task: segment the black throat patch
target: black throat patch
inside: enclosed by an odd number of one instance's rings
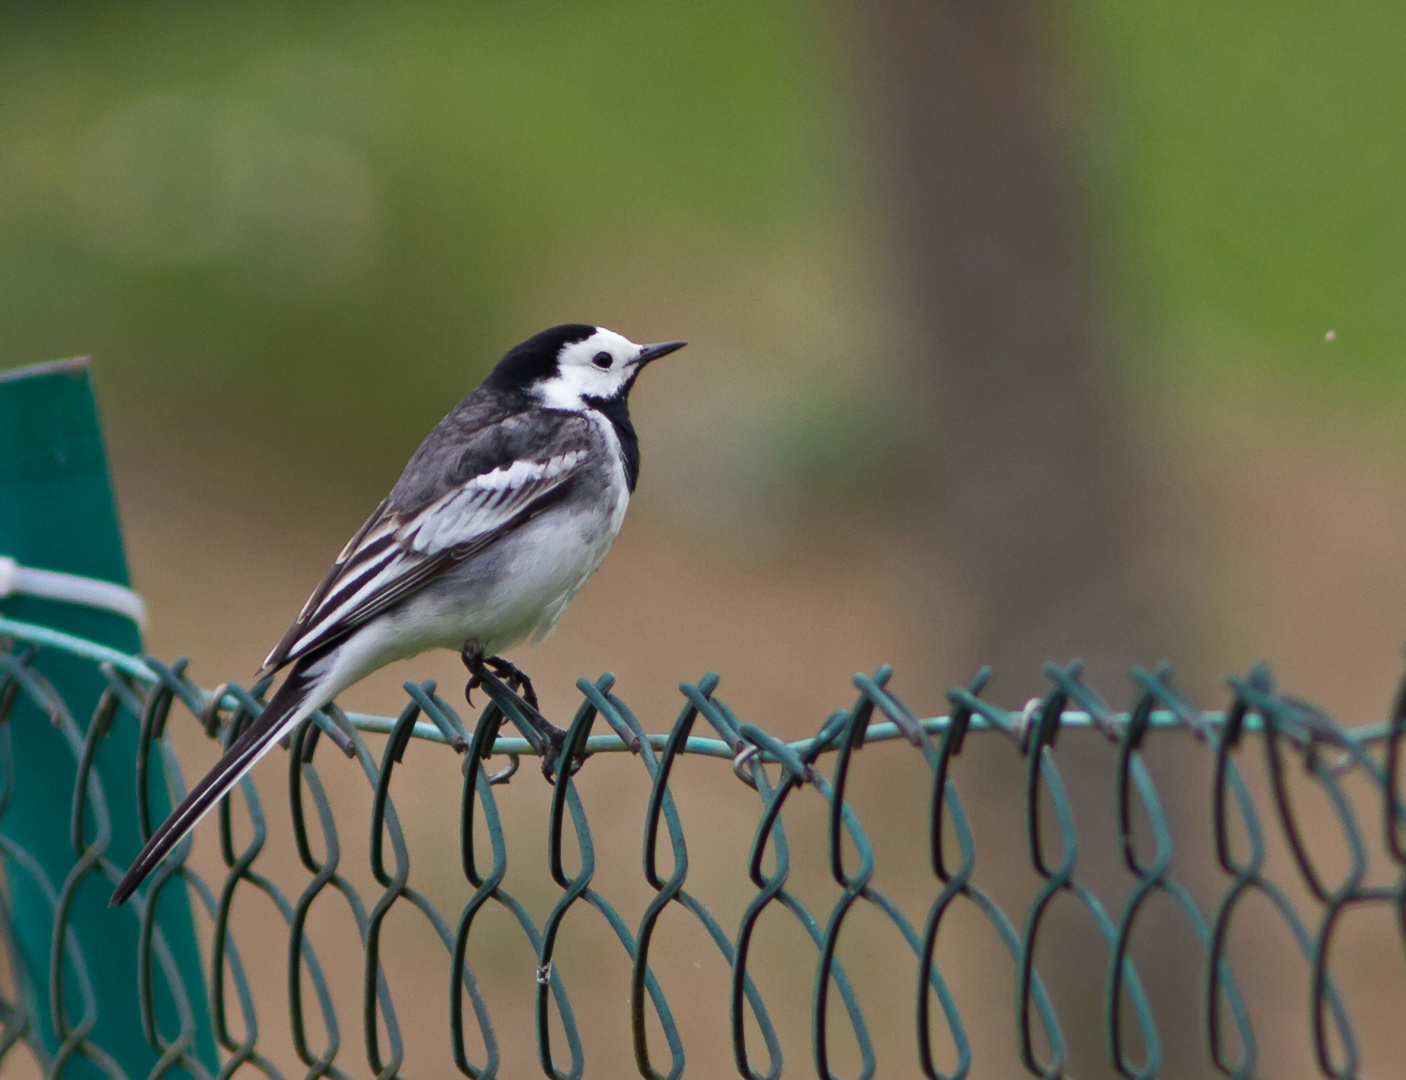
[[[631,493],[635,490],[640,468],[640,455],[638,439],[628,411],[627,393],[614,398],[584,397],[582,402],[609,419],[619,440],[628,488]]]

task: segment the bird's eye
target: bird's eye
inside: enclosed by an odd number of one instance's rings
[[[600,369],[607,370],[611,368],[613,361],[613,356],[608,352],[602,351],[596,354],[592,359],[592,363]]]

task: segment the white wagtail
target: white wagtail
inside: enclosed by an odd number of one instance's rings
[[[571,323],[544,331],[509,351],[486,379],[441,421],[418,448],[389,494],[350,540],[262,667],[260,676],[291,665],[288,675],[263,710],[151,837],[115,891],[112,903],[123,903],[161,860],[263,755],[344,689],[390,662],[442,646],[460,651],[471,674],[469,689],[486,682],[503,692],[525,691],[528,717],[547,773],[564,733],[541,717],[529,679],[496,654],[525,640],[542,641],[603,559],[619,531],[641,466],[638,442],[628,411],[628,394],[644,365],[685,345],[680,340],[640,346],[607,329]]]

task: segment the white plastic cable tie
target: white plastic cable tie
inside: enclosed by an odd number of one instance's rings
[[[128,617],[141,629],[145,629],[145,604],[139,595],[129,588],[107,581],[71,574],[22,566],[12,557],[0,555],[0,600],[15,593],[106,610]]]

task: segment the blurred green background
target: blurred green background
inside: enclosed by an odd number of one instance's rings
[[[7,362],[78,352],[98,355],[114,420],[249,426],[309,472],[377,473],[366,492],[508,346],[544,326],[573,319],[601,320],[604,305],[638,338],[657,331],[632,310],[722,313],[722,296],[772,277],[771,293],[738,314],[727,337],[751,339],[789,289],[803,292],[807,266],[840,255],[854,231],[857,150],[836,67],[841,45],[806,4],[633,5],[352,5],[336,8],[256,3],[214,12],[175,5],[7,9],[0,32],[2,343]],[[804,359],[822,333],[787,348]]]
[[[865,76],[885,61],[864,43],[864,9],[792,3],[638,4],[339,6],[252,3],[217,12],[172,4],[9,6],[0,17],[0,347],[7,365],[84,352],[97,356],[113,424],[250,430],[293,469],[363,494],[377,490],[424,429],[510,344],[549,322],[610,316],[638,337],[678,329],[739,357],[717,382],[780,377],[761,415],[783,430],[747,471],[786,467],[824,503],[869,487],[873,478],[822,481],[846,460],[825,448],[837,425],[849,439],[902,396],[894,352],[922,349],[889,296],[884,167]],[[1298,393],[1329,394],[1385,423],[1400,412],[1406,254],[1403,28],[1389,4],[1333,13],[1313,4],[1121,5],[1086,0],[1030,18],[1049,81],[1050,123],[1083,193],[1079,224],[1097,280],[1097,318],[1122,340],[1112,380],[1149,376],[1207,397],[1254,377]],[[879,464],[898,453],[890,439],[860,439]],[[796,374],[821,372],[819,389]]]
[[[1392,692],[1405,611],[1406,201],[1406,24],[1391,4],[1014,2],[784,0],[643,4],[595,1],[564,4],[14,4],[0,8],[0,368],[82,353],[94,357],[137,584],[151,606],[151,651],[189,654],[204,685],[248,675],[428,428],[515,342],[558,321],[595,321],[640,340],[686,337],[691,347],[644,379],[633,400],[645,458],[640,491],[617,550],[548,644],[516,659],[534,673],[550,712],[571,708],[574,677],[611,668],[648,727],[661,731],[678,707],[671,686],[716,666],[738,711],[797,738],[849,699],[848,672],[894,660],[898,690],[928,714],[982,661],[997,665],[993,696],[1014,707],[1040,688],[1039,662],[1081,655],[1111,702],[1127,700],[1121,669],[1170,655],[1207,707],[1223,701],[1221,674],[1267,655],[1285,681],[1351,722],[1378,718]],[[355,689],[348,705],[394,712],[404,677],[459,678],[453,658],[421,658]],[[1303,1045],[1284,1037],[1284,1062],[1302,1061]]]
[[[1343,12],[1303,3],[1125,5],[1093,2],[1073,4],[1061,40],[1086,89],[1085,158],[1100,195],[1103,262],[1119,302],[1155,333],[1147,352],[1208,392],[1222,388],[1240,366],[1301,391],[1347,396],[1356,407],[1378,406],[1377,419],[1399,414],[1406,347],[1400,301],[1406,287],[1406,207],[1399,195],[1406,157],[1400,110],[1406,95],[1406,29],[1388,4],[1364,4]],[[1332,349],[1323,348],[1329,330],[1336,334]]]

